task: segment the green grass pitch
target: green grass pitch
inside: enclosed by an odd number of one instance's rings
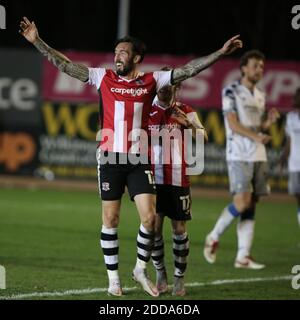
[[[101,219],[100,201],[96,192],[91,192],[12,189],[0,189],[0,264],[6,268],[6,290],[0,290],[0,299],[13,296],[21,298],[20,294],[26,294],[23,299],[96,299],[101,300],[112,299],[106,295],[107,277],[99,242]],[[300,265],[300,232],[296,218],[296,205],[291,202],[280,203],[264,202],[258,204],[256,230],[253,254],[258,261],[266,263],[267,268],[259,271],[234,269],[233,264],[236,252],[236,226],[232,224],[221,240],[217,263],[212,266],[205,261],[202,254],[203,242],[206,234],[210,230],[223,207],[228,203],[228,199],[210,199],[193,197],[193,221],[188,223],[190,242],[190,255],[185,280],[188,285],[186,299],[300,299],[300,291],[292,288],[291,279],[282,277],[292,277],[291,270],[294,265]],[[120,251],[119,268],[123,287],[130,288],[121,299],[153,299],[145,294],[131,279],[131,274],[136,258],[136,237],[139,224],[135,207],[126,194],[123,199],[119,232]],[[170,284],[172,284],[173,261],[170,223],[166,218],[164,233],[166,245],[166,261]],[[169,293],[157,299],[175,299]],[[150,276],[154,279],[152,263],[148,267]],[[235,279],[235,281],[219,283],[213,281]],[[66,293],[67,290],[75,290],[76,294]],[[98,288],[93,292],[80,290]],[[37,295],[48,291],[52,294]]]

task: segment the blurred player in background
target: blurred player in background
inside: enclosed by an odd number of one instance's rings
[[[300,88],[298,88],[295,93],[293,98],[294,102],[294,110],[287,113],[285,129],[286,135],[286,143],[281,157],[280,164],[282,168],[288,159],[288,165],[289,181],[288,188],[291,195],[295,196],[297,203],[297,213],[299,228],[300,226]]]
[[[215,263],[217,250],[220,237],[235,218],[239,218],[237,225],[238,249],[234,264],[235,268],[263,269],[265,265],[254,261],[250,254],[254,233],[256,204],[261,196],[269,193],[269,187],[267,183],[267,157],[265,145],[270,141],[271,137],[264,132],[280,117],[278,111],[274,108],[269,111],[265,120],[265,94],[255,86],[263,77],[265,57],[262,53],[256,50],[252,50],[245,53],[240,60],[241,79],[225,87],[222,93],[222,103],[226,132],[226,156],[230,186],[230,191],[233,196],[233,202],[224,208],[212,231],[205,238],[204,257],[210,263]]]
[[[135,201],[141,222],[137,238],[137,258],[135,267],[132,274],[134,280],[140,283],[145,292],[156,298],[159,294],[157,288],[148,277],[146,269],[154,243],[155,209],[155,189],[150,164],[139,163],[134,164],[127,160],[133,154],[142,153],[143,146],[137,141],[132,142],[131,132],[145,132],[147,137],[148,122],[149,114],[156,92],[166,85],[175,84],[196,75],[225,55],[228,54],[243,46],[237,35],[226,42],[221,49],[209,55],[196,59],[181,67],[176,68],[171,71],[158,71],[146,73],[139,72],[139,66],[145,56],[145,45],[138,39],[131,37],[125,37],[117,41],[114,50],[114,57],[115,71],[103,68],[89,68],[83,64],[75,63],[59,52],[50,47],[39,37],[36,25],[25,17],[20,23],[20,33],[30,42],[55,66],[61,71],[76,79],[96,87],[99,93],[100,101],[100,118],[101,139],[97,152],[99,188],[102,202],[102,218],[101,243],[109,281],[108,294],[120,297],[123,293],[118,270],[118,257],[119,247],[117,229],[119,222],[122,195],[127,185],[131,199]],[[103,162],[105,158],[115,159],[117,163]],[[120,158],[124,159],[125,155],[126,164],[121,164]]]
[[[187,165],[185,159],[185,149],[187,146],[184,140],[184,129],[190,129],[194,137],[197,130],[202,136],[202,140],[207,139],[206,132],[198,118],[196,111],[189,106],[176,100],[176,93],[179,91],[180,83],[173,86],[167,86],[159,90],[155,99],[150,113],[149,124],[149,128],[153,135],[161,130],[166,130],[172,134],[177,129],[178,137],[176,133],[169,148],[162,145],[152,145],[153,155],[153,169],[157,192],[155,234],[155,243],[152,255],[152,260],[156,270],[156,284],[159,292],[163,293],[167,292],[168,288],[167,276],[164,258],[163,221],[165,216],[171,219],[173,244],[174,272],[173,290],[172,294],[176,296],[185,296],[184,279],[184,275],[187,265],[187,260],[189,252],[189,241],[186,224],[186,221],[191,220],[191,200],[189,176],[186,173]],[[170,163],[164,163],[166,153],[170,153]],[[161,70],[168,70],[168,68],[164,68]],[[175,164],[175,155],[177,156]]]

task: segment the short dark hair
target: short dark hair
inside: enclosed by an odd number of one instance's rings
[[[257,50],[251,50],[244,53],[240,60],[240,69],[244,66],[246,66],[247,65],[249,60],[253,58],[258,60],[262,60],[265,61],[265,56],[261,51]]]
[[[115,43],[115,47],[120,43],[127,42],[132,44],[133,52],[141,56],[141,58],[140,62],[142,62],[144,58],[146,51],[146,45],[140,39],[130,36],[125,36],[125,37],[118,39]]]

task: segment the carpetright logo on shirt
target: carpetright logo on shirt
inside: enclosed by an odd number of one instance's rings
[[[145,88],[139,88],[135,89],[133,88],[129,89],[121,88],[115,88],[113,87],[109,90],[114,93],[118,93],[122,95],[130,95],[134,97],[137,96],[141,96],[147,94],[148,94],[148,90]]]

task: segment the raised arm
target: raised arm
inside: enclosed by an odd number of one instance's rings
[[[67,74],[72,77],[85,82],[89,79],[89,71],[87,67],[81,64],[74,63],[68,58],[61,53],[50,47],[39,37],[37,28],[34,22],[30,22],[25,16],[20,23],[21,30],[19,32],[30,42],[55,66],[61,71]]]
[[[172,75],[172,85],[182,81],[195,76],[200,72],[208,67],[225,55],[231,54],[233,52],[238,48],[242,48],[243,44],[241,40],[239,39],[239,35],[237,35],[227,41],[222,48],[215,52],[209,55],[195,59],[191,61],[185,65],[181,67],[175,68]]]

